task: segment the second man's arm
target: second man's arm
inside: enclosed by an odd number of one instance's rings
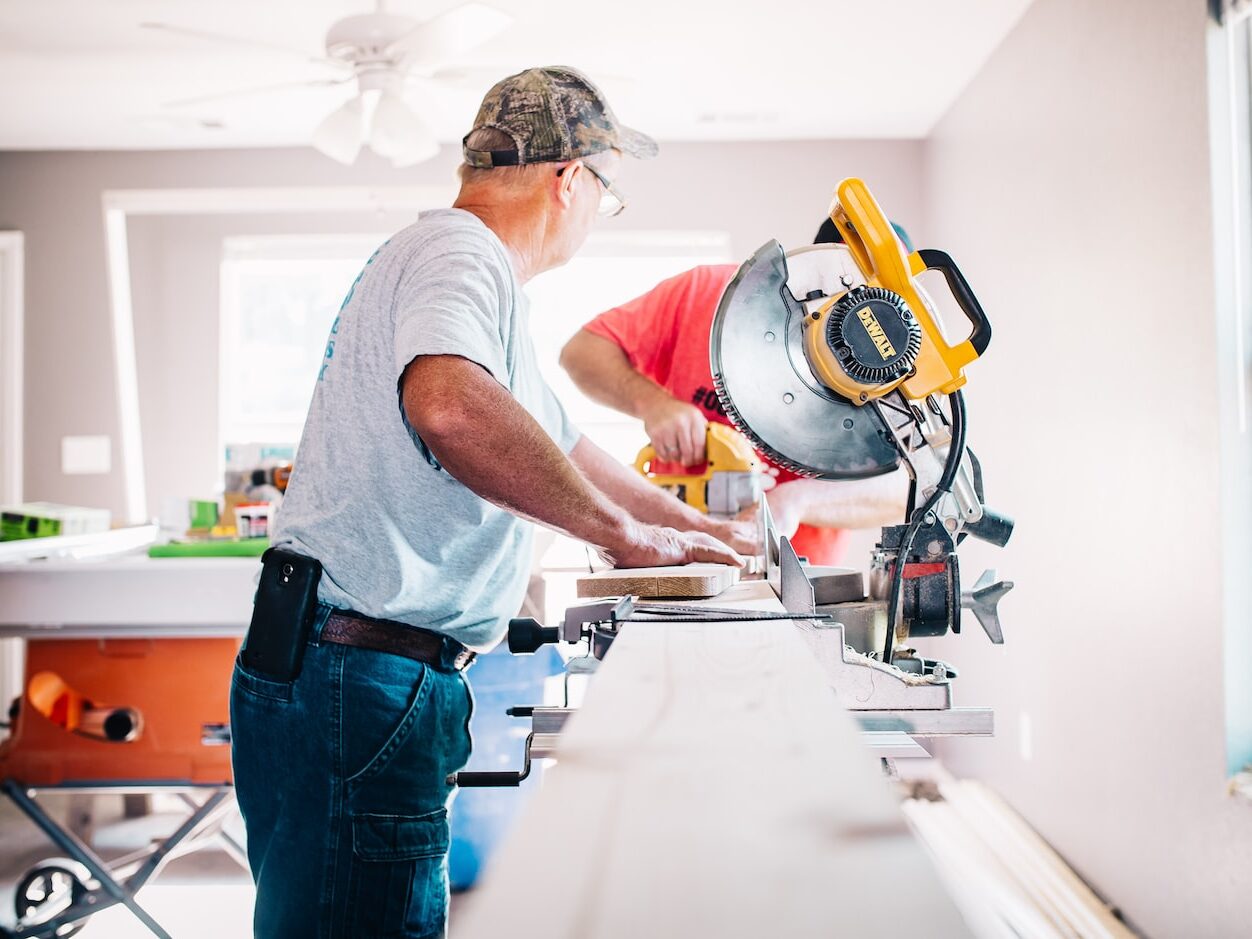
[[[699,408],[677,399],[655,382],[636,371],[624,351],[612,341],[583,328],[562,349],[560,363],[580,390],[598,402],[642,420],[647,434],[660,459],[688,466],[704,463],[707,420]]]

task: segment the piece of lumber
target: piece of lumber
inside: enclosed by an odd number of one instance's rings
[[[633,939],[855,936],[859,939],[924,935],[930,939],[970,935],[923,849],[910,834],[877,760],[866,750],[849,715],[839,708],[812,656],[790,621],[701,623],[632,623],[622,630],[589,685],[584,705],[570,719],[557,743],[557,759],[492,862],[464,917],[452,924],[456,938]],[[774,611],[782,609],[765,583],[744,581],[709,605]]]
[[[582,598],[632,595],[644,598],[710,598],[718,595],[739,581],[740,569],[731,566],[716,564],[690,564],[678,566],[613,570],[589,574],[578,578],[576,584],[577,596]]]

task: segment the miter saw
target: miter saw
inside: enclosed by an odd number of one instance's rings
[[[763,453],[800,475],[826,479],[856,479],[888,473],[904,463],[911,480],[905,524],[886,528],[871,561],[869,599],[884,603],[886,616],[880,660],[916,671],[924,664],[911,655],[896,655],[897,640],[959,631],[962,596],[955,547],[967,534],[1003,546],[1011,535],[1013,521],[983,506],[981,470],[965,443],[964,367],[985,352],[992,334],[989,321],[956,264],[941,250],[907,253],[866,185],[855,177],[839,184],[830,216],[846,243],[811,245],[786,253],[775,240],[764,245],[743,265],[723,295],[711,332],[711,362],[716,390],[731,420]],[[972,328],[968,338],[954,345],[947,342],[934,305],[915,278],[929,269],[941,273]],[[976,612],[993,643],[1003,642],[994,602],[1009,587],[982,580]]]
[[[913,736],[991,733],[993,714],[986,708],[953,708],[951,686],[956,669],[905,646],[910,639],[960,632],[962,607],[971,609],[994,644],[1004,642],[996,603],[1012,586],[987,571],[970,592],[962,591],[955,548],[968,534],[1003,547],[1014,522],[984,506],[981,468],[967,445],[963,368],[987,350],[991,325],[959,269],[946,253],[929,249],[908,254],[863,181],[849,178],[838,186],[830,215],[846,243],[811,245],[786,253],[775,240],[764,245],[740,268],[721,299],[711,332],[711,364],[717,393],[735,427],[773,461],[803,476],[833,480],[866,478],[891,472],[903,464],[911,481],[904,523],[884,528],[871,560],[868,583],[858,571],[805,568],[788,542],[774,533],[764,501],[761,508],[766,576],[787,613],[769,614],[669,605],[639,605],[634,598],[611,598],[570,607],[561,626],[545,628],[528,619],[510,623],[509,648],[524,653],[547,641],[587,642],[587,655],[570,660],[570,672],[592,672],[622,627],[640,619],[791,618],[807,636],[841,704],[855,712],[865,729],[895,729]],[[967,338],[953,345],[947,341],[934,304],[915,278],[926,271],[940,272],[972,328]],[[533,721],[526,757],[547,755],[569,709],[536,707],[513,710]],[[525,777],[524,773],[458,774],[461,785],[510,785]]]

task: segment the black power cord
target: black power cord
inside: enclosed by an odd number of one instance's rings
[[[957,475],[965,448],[965,406],[962,393],[958,390],[948,396],[951,413],[951,425],[952,437],[943,472],[935,490],[922,506],[915,511],[900,543],[890,583],[887,617],[887,626],[882,661],[886,664],[891,664],[894,647],[896,620],[902,599],[903,585],[903,574],[906,558],[918,531],[928,515],[951,489]]]

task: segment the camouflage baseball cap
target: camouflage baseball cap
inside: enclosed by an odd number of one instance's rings
[[[651,137],[620,125],[603,95],[587,77],[573,68],[555,66],[529,69],[501,80],[484,97],[470,133],[463,140],[464,163],[477,168],[524,165],[545,162],[564,162],[612,149],[640,159],[655,157],[659,147]],[[502,132],[514,140],[515,148],[502,150],[476,150],[468,147],[467,142],[474,131],[491,128]]]

